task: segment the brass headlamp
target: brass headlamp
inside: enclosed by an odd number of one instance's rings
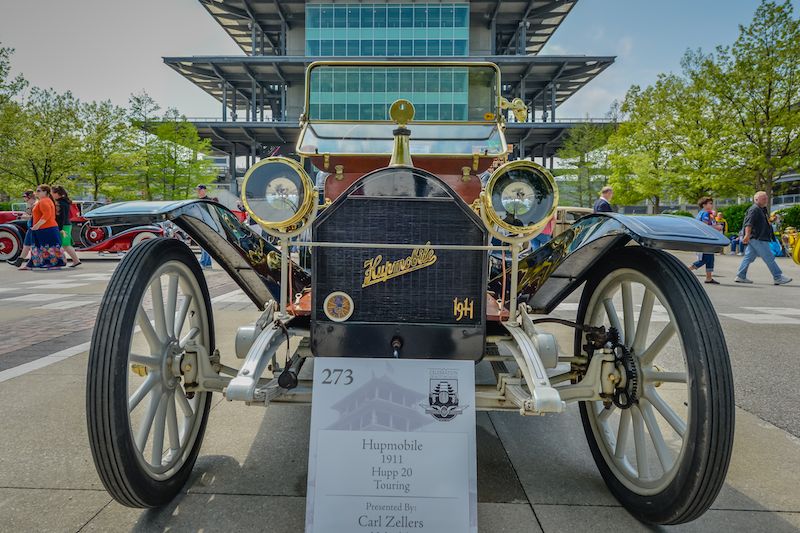
[[[492,173],[481,196],[483,210],[491,223],[512,235],[527,236],[531,238],[543,229],[555,213],[558,203],[558,189],[552,175],[542,166],[527,160],[518,160],[503,164]]]
[[[250,167],[245,175],[242,187],[242,200],[246,211],[257,223],[267,229],[284,231],[296,225],[305,219],[313,209],[315,200],[313,182],[300,164],[293,160],[283,157],[269,157]]]

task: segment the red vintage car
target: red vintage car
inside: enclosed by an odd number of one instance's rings
[[[134,224],[110,226],[92,226],[83,215],[104,204],[90,201],[75,202],[79,213],[71,218],[73,243],[78,251],[91,252],[124,252],[143,241],[147,239],[164,236],[166,231],[162,226],[154,224],[142,225]],[[15,214],[13,218],[6,217],[5,223],[0,223],[0,261],[15,262],[22,250],[25,236],[28,230],[28,220],[19,218],[24,214],[24,210],[17,211],[0,212],[0,215]]]

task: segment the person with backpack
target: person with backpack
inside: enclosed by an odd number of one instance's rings
[[[697,218],[700,222],[710,226],[718,231],[722,231],[723,227],[715,218],[714,211],[714,203],[711,197],[706,196],[697,201],[700,208]],[[698,254],[698,260],[688,267],[691,270],[696,270],[705,264],[705,272],[706,276],[705,283],[710,284],[720,284],[713,277],[715,255],[711,253]]]
[[[745,232],[741,242],[748,246],[735,278],[736,283],[750,284],[754,282],[746,277],[749,266],[759,257],[766,263],[773,277],[774,285],[781,285],[789,283],[793,279],[784,275],[777,263],[769,244],[775,239],[767,208],[769,201],[765,191],[759,191],[753,197],[754,203],[748,210],[745,216],[743,226]]]
[[[56,218],[61,236],[62,242],[62,248],[67,255],[71,258],[72,264],[68,266],[72,268],[80,266],[81,262],[74,247],[72,237],[72,224],[71,219],[77,211],[77,207],[70,199],[66,190],[63,186],[57,185],[52,188],[52,195],[56,202]]]

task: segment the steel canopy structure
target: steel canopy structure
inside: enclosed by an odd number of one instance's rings
[[[494,42],[491,48],[484,51],[486,55],[520,54],[538,54],[575,5],[578,0],[488,0],[478,1],[470,0],[470,26],[484,27],[493,32]],[[198,0],[247,55],[291,55],[290,46],[283,37],[287,30],[305,27],[305,12],[306,0]]]
[[[191,119],[202,137],[209,139],[216,151],[229,157],[229,168],[234,170],[236,157],[245,156],[247,167],[280,147],[282,153],[290,153],[299,135],[299,119],[304,110],[304,80],[306,67],[315,60],[345,59],[349,60],[424,61],[449,60],[494,62],[500,67],[503,97],[522,98],[530,108],[528,122],[508,122],[506,132],[508,142],[514,145],[517,157],[540,157],[543,164],[552,163],[555,152],[562,144],[565,134],[579,119],[565,119],[557,116],[557,108],[612,64],[615,56],[563,55],[537,55],[579,0],[499,0],[493,1],[435,0],[408,2],[387,0],[364,3],[352,0],[198,0],[243,50],[244,56],[205,56],[163,57],[167,65],[217,100],[222,107],[219,117]],[[307,54],[307,50],[318,50],[307,40],[328,30],[333,39],[365,38],[363,34],[375,36],[404,28],[410,33],[419,28],[417,11],[421,9],[438,14],[424,16],[422,22],[432,22],[425,30],[428,38],[461,30],[468,46],[466,55],[441,48],[441,55],[373,54],[372,44],[355,48],[357,55],[332,54],[319,55]],[[399,14],[394,27],[378,29],[378,18],[362,19],[364,10]],[[461,12],[460,28],[440,22],[438,12]],[[310,18],[312,13],[336,16],[335,23],[325,17]],[[349,46],[355,41],[335,41]],[[413,13],[415,28],[408,20]]]
[[[271,57],[267,56],[239,57],[193,56],[189,57],[165,57],[164,62],[220,102],[227,101],[227,108],[236,109],[237,113],[248,110],[248,103],[255,102],[258,107],[262,102],[270,108],[272,101],[280,100],[279,85],[300,85],[304,83],[305,68],[314,61],[330,58],[320,57],[292,56]],[[509,98],[520,97],[542,109],[551,107],[554,99],[556,108],[614,62],[614,56],[524,56],[503,55],[499,56],[471,56],[458,59],[465,61],[489,61],[499,65],[503,78],[503,96]],[[370,57],[371,60],[392,61],[432,61],[441,58],[415,57]],[[273,111],[272,116],[278,119],[296,119],[300,116],[282,116]],[[551,92],[547,89],[556,83],[555,90]],[[233,96],[234,90],[238,96],[235,104]],[[252,87],[255,79],[255,93]]]

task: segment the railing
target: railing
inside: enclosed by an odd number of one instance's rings
[[[533,120],[524,122],[530,124],[568,123],[608,123],[611,121],[607,118],[593,117],[567,118],[557,117],[554,122],[539,120]],[[241,116],[234,122],[230,116],[224,121],[220,116],[214,117],[187,117],[186,121],[193,122],[209,122],[220,123],[224,122],[229,123],[246,122]],[[263,120],[255,120],[249,122],[262,122],[267,123],[280,122],[299,123],[299,117],[290,117],[283,121],[266,118]],[[513,117],[507,118],[508,122],[514,123],[518,122]]]
[[[232,123],[247,122],[242,115],[235,121],[229,116],[224,120],[219,116],[215,117],[186,117],[186,120],[190,122],[199,122]],[[266,123],[281,122],[299,123],[299,117],[290,117],[285,120],[274,120],[268,117],[263,120],[257,119],[249,122],[262,122]]]

